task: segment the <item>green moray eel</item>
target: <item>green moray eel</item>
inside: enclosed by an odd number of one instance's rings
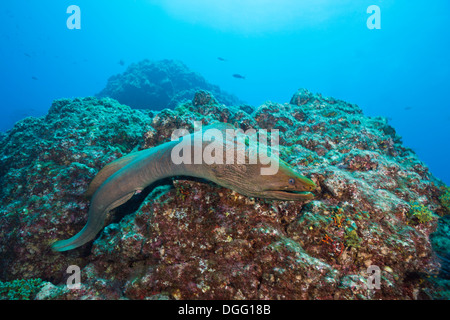
[[[96,176],[91,183],[86,193],[91,199],[87,222],[80,232],[68,239],[57,241],[51,246],[54,251],[64,251],[76,248],[94,239],[97,234],[104,226],[105,219],[108,212],[126,202],[134,195],[156,181],[164,178],[178,176],[187,176],[207,179],[219,185],[233,190],[245,196],[283,200],[310,200],[315,196],[311,193],[316,187],[314,182],[296,172],[286,163],[273,155],[269,155],[270,160],[278,160],[278,169],[275,174],[267,175],[261,174],[261,168],[269,166],[263,161],[250,162],[228,161],[224,160],[222,164],[218,163],[212,163],[208,164],[204,161],[196,163],[194,159],[196,152],[204,152],[212,141],[220,143],[226,142],[226,139],[220,140],[201,141],[200,151],[193,141],[208,129],[215,129],[225,134],[226,129],[236,129],[231,124],[220,123],[208,127],[176,140],[165,143],[156,147],[136,152],[118,159],[104,167]],[[174,163],[172,151],[175,147],[192,151],[191,155],[192,161],[184,161],[192,163]],[[235,138],[234,141],[237,150],[243,146],[239,144]],[[237,151],[232,159],[237,160]],[[246,146],[249,151],[249,145],[247,141]]]

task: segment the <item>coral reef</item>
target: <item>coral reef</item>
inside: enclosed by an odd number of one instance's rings
[[[0,141],[0,175],[3,181],[0,191],[0,281],[39,278],[44,280],[36,299],[419,299],[445,296],[441,282],[429,281],[440,274],[442,260],[432,248],[447,248],[449,228],[440,222],[447,211],[442,182],[434,177],[413,151],[403,145],[400,138],[384,118],[366,118],[358,106],[301,89],[285,104],[267,102],[257,108],[246,106],[226,106],[218,103],[214,93],[198,92],[193,100],[178,104],[174,110],[149,111],[132,109],[110,98],[83,98],[56,100],[45,118],[28,118],[17,123]],[[169,140],[174,128],[185,128],[192,132],[194,121],[203,121],[204,126],[215,121],[228,122],[245,130],[251,128],[279,129],[282,158],[317,184],[316,198],[309,202],[276,201],[245,197],[207,181],[178,177],[148,188],[109,214],[106,225],[94,242],[64,253],[51,252],[49,246],[52,242],[72,236],[84,226],[90,202],[82,196],[89,182],[104,165],[134,150],[153,147]],[[66,271],[71,264],[81,268],[81,284],[79,289],[68,289],[65,284],[70,275]],[[379,289],[368,284],[369,266],[379,266],[381,276]],[[439,237],[429,236],[437,229]]]
[[[110,97],[115,99],[121,103],[137,109],[145,109],[160,110],[166,108],[174,108],[180,103],[191,99],[197,90],[206,90],[212,93],[219,102],[228,105],[237,105],[242,102],[236,97],[228,93],[224,92],[217,86],[209,83],[199,74],[191,71],[181,61],[167,60],[156,61],[144,60],[138,63],[131,64],[124,73],[110,77],[105,88],[98,93],[98,97]]]

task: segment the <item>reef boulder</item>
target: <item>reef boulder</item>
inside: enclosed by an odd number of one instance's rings
[[[138,63],[133,63],[121,74],[115,75],[109,78],[106,87],[96,95],[99,97],[110,97],[133,108],[159,110],[166,108],[175,108],[179,103],[192,99],[197,90],[206,90],[212,93],[217,99],[221,103],[228,105],[238,105],[242,103],[237,97],[228,93],[224,92],[217,86],[209,83],[199,74],[190,70],[181,61],[171,60],[151,61],[146,59]]]

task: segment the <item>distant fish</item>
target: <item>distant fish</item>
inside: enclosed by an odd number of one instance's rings
[[[408,106],[403,109],[405,110],[410,110],[413,108],[409,106]]]
[[[221,57],[216,58],[221,61],[227,61],[227,60]]]
[[[125,64],[125,61],[122,59],[117,63],[120,64],[122,66],[126,65]]]
[[[31,58],[31,55],[25,52],[24,55],[30,58]]]
[[[30,77],[34,80],[38,80],[38,78],[34,76]]]
[[[245,79],[245,76],[243,76],[239,74],[233,74],[232,76],[235,78],[241,79]]]

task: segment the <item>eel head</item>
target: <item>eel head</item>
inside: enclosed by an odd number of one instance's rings
[[[280,200],[311,200],[316,196],[311,192],[316,189],[315,183],[308,178],[298,173],[294,170],[284,161],[280,161],[280,165],[278,170],[275,174],[269,175],[260,175],[261,165],[218,165],[214,166],[210,178],[213,181],[221,185],[236,191],[246,196]]]
[[[289,167],[281,164],[278,173],[272,176],[265,176],[266,178],[263,184],[261,184],[260,197],[265,198],[283,200],[310,200],[314,198],[314,194],[312,192],[316,187],[315,183],[308,178],[296,172]]]

